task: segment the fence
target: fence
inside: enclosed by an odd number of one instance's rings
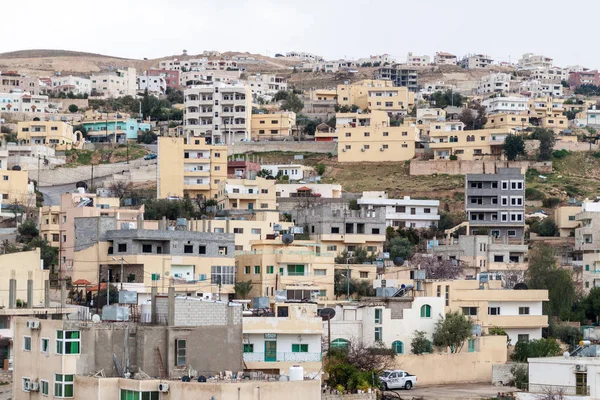
[[[590,386],[574,386],[558,385],[538,384],[534,384],[530,383],[528,386],[528,391],[531,393],[535,393],[554,394],[561,395],[584,396],[590,396]]]

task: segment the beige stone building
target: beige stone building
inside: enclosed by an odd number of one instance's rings
[[[31,208],[36,206],[36,201],[34,187],[34,182],[30,183],[27,171],[17,170],[0,169],[0,204],[10,204],[23,206]]]
[[[429,131],[429,148],[434,151],[434,158],[439,159],[447,159],[455,155],[459,160],[473,160],[484,159],[487,155],[496,158],[503,156],[502,147],[505,139],[508,135],[512,134],[512,130],[508,128],[502,128],[498,129],[464,130],[450,131],[443,129]]]
[[[216,199],[220,182],[227,179],[227,145],[213,145],[202,137],[186,136],[188,137],[160,137],[158,141],[158,171],[157,198],[167,198],[171,196],[183,197],[185,193],[193,198],[200,197]]]
[[[290,138],[293,134],[296,127],[296,115],[294,112],[282,111],[268,114],[252,114],[251,131],[251,136],[252,140],[280,140]]]
[[[135,68],[127,67],[129,68],[117,69],[113,71],[100,72],[91,76],[91,95],[106,98],[116,98],[126,96],[135,96],[137,93],[137,76]]]
[[[81,137],[77,138],[73,131],[73,127],[68,123],[61,121],[27,121],[17,123],[18,140],[30,145],[45,145],[59,151],[69,150],[74,147],[82,145],[83,141]]]
[[[380,111],[384,111],[390,114],[406,115],[414,104],[414,93],[409,91],[410,88],[394,86],[391,80],[364,80],[350,84],[341,84],[337,86],[337,101],[340,106],[348,106],[357,105],[361,110]]]
[[[554,219],[557,226],[559,230],[559,237],[571,237],[575,236],[575,231],[580,225],[580,221],[577,220],[576,215],[582,211],[582,206],[560,206],[554,210]]]
[[[20,74],[14,71],[7,71],[0,74],[0,93],[9,93],[16,91],[28,92],[34,95],[40,95],[40,85],[38,77],[28,77]]]
[[[221,210],[277,210],[276,197],[275,180],[269,180],[258,177],[254,179],[245,179],[229,178],[220,182],[217,196],[218,208]]]

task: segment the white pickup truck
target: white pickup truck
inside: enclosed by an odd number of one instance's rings
[[[384,390],[397,389],[403,388],[409,390],[417,384],[417,377],[405,371],[401,370],[385,370],[379,378],[382,383]]]

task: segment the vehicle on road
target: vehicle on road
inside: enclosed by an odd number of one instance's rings
[[[382,375],[380,377],[380,381],[382,382],[383,390],[402,389],[411,390],[417,383],[417,376],[411,374],[405,371],[401,370],[384,370]]]
[[[176,196],[172,195],[174,196],[169,196],[168,195],[167,200],[172,201],[182,200],[181,199],[179,196]]]
[[[144,158],[144,160],[152,160],[157,158],[157,155],[152,153],[151,154],[147,154]]]

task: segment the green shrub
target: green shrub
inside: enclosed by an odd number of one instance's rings
[[[323,164],[316,164],[314,167],[316,172],[321,176],[325,173],[326,169],[326,166]]]
[[[574,350],[578,345],[582,337],[580,330],[573,326],[567,325],[552,325],[551,328],[551,335],[569,346],[570,351]]]
[[[548,357],[560,356],[561,350],[560,346],[556,340],[552,338],[545,339],[543,338],[538,340],[523,341],[519,341],[516,343],[514,351],[511,356],[511,360],[518,362],[527,362],[527,358]]]
[[[524,365],[513,365],[510,371],[513,376],[513,380],[508,382],[509,386],[514,386],[521,390],[527,390],[528,381],[528,366]]]
[[[526,188],[525,192],[526,200],[544,200],[546,197],[544,193],[537,189],[533,188]]]
[[[458,160],[458,157],[455,155],[450,155],[449,159],[453,161],[456,160]]]
[[[559,205],[560,203],[560,199],[555,197],[551,197],[543,200],[543,206],[549,208],[553,208]]]
[[[553,151],[552,156],[553,158],[558,159],[562,159],[569,155],[571,152],[565,149],[563,149],[559,150]]]

